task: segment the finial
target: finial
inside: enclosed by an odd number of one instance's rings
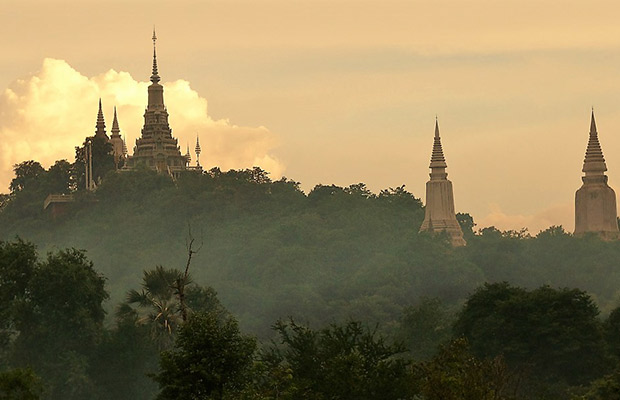
[[[124,157],[125,156],[127,156],[128,152],[128,150],[126,144],[126,138],[124,134],[122,139],[123,143],[123,149],[122,149]]]
[[[156,83],[160,82],[160,78],[158,74],[157,62],[156,57],[156,44],[157,36],[156,38],[155,28],[153,28],[153,38],[152,36],[153,44],[153,67],[152,71],[151,82]]]
[[[200,155],[201,151],[200,145],[199,142],[199,138],[197,134],[197,137],[195,151],[197,155]]]
[[[104,117],[102,109],[102,102],[100,97],[99,99],[99,106],[97,118],[95,136],[98,137],[105,137],[107,140],[107,135],[105,129],[105,124]]]
[[[586,173],[586,176],[595,175],[599,176],[603,175],[605,171],[607,171],[605,160],[603,155],[598,136],[594,113],[592,108],[590,130],[588,143],[582,171]]]
[[[117,115],[117,110],[115,105],[114,110],[114,115],[112,128],[111,130],[112,136],[116,137],[120,137],[119,132],[120,134],[120,130]]]
[[[200,161],[199,161],[201,150],[199,142],[199,138],[197,133],[196,145],[195,150],[197,158],[196,161],[196,165],[199,166],[200,166]]]
[[[445,169],[447,166],[443,152],[441,141],[439,134],[438,118],[436,116],[435,127],[435,133],[432,152],[431,157],[430,167],[433,171],[431,174],[431,178],[438,177],[444,178],[448,175],[445,173]]]

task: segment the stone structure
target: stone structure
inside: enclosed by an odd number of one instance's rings
[[[116,107],[114,107],[114,116],[113,123],[111,131],[110,142],[112,145],[112,153],[114,158],[114,162],[117,169],[123,165],[125,160],[126,154],[126,147],[123,139],[121,138],[117,115]]]
[[[150,79],[152,83],[148,88],[148,104],[144,114],[144,123],[140,137],[136,141],[133,156],[128,156],[125,168],[131,169],[141,165],[162,173],[167,173],[176,177],[180,172],[186,169],[187,163],[187,157],[182,155],[177,140],[172,135],[172,131],[168,122],[168,113],[164,104],[163,93],[163,86],[159,83],[160,79],[158,72],[156,54],[156,35],[153,31],[153,67]]]
[[[96,125],[96,129],[94,137],[106,141],[110,140],[109,139],[105,129],[105,124],[104,117],[102,109],[102,103],[100,98],[99,100],[99,106]]]
[[[426,231],[436,233],[445,231],[448,235],[453,246],[464,246],[466,245],[461,228],[456,218],[454,205],[453,190],[452,183],[447,178],[447,174],[446,170],[447,166],[443,152],[439,132],[438,122],[436,119],[434,142],[430,165],[431,170],[430,179],[426,184],[426,201],[425,218],[419,232]]]
[[[583,184],[577,191],[575,195],[575,235],[580,235],[589,232],[597,233],[606,239],[618,239],[619,233],[617,219],[616,198],[615,191],[607,184],[608,178],[605,174],[607,168],[598,137],[594,114],[592,110],[589,138],[582,171],[586,174],[582,177]]]

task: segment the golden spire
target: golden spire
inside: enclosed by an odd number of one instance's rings
[[[97,119],[96,126],[95,137],[103,137],[108,140],[108,137],[105,130],[105,125],[104,116],[102,110],[102,106],[101,97],[99,100],[99,106]]]
[[[120,130],[118,122],[116,106],[114,108],[114,114],[113,123],[111,131],[111,137],[120,137]]]
[[[598,136],[594,113],[592,109],[591,119],[591,123],[587,148],[582,171],[588,176],[593,175],[604,175],[604,173],[607,169],[605,161],[599,141]]]
[[[158,73],[156,54],[156,42],[157,38],[156,35],[155,28],[153,28],[153,34],[152,38],[153,42],[153,66],[151,79],[150,79],[152,83],[158,83],[160,80]]]
[[[439,130],[438,121],[436,116],[435,131],[434,140],[431,158],[430,162],[431,174],[430,173],[431,179],[445,179],[447,176],[445,169],[447,166],[443,152]]]

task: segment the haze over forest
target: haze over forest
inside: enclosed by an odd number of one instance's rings
[[[32,400],[166,400],[191,398],[210,400],[552,400],[613,400],[620,386],[620,244],[613,190],[620,186],[620,48],[620,30],[615,2],[541,1],[309,1],[148,1],[6,0],[0,18],[0,33],[12,39],[0,43],[0,395]],[[578,198],[577,234],[572,234],[575,192],[580,186],[586,142],[588,146],[587,176]],[[434,189],[428,207],[423,204],[432,145]],[[202,169],[184,155],[200,138]],[[129,158],[118,135],[107,137],[117,113]],[[157,26],[157,63],[149,40],[154,21]]]
[[[434,116],[439,114],[450,179],[454,181],[456,207],[473,215],[480,227],[493,225],[505,230],[527,228],[533,233],[557,224],[573,230],[573,193],[579,186],[591,105],[596,108],[601,142],[607,160],[611,187],[618,187],[620,112],[619,46],[614,1],[564,2],[560,10],[555,2],[537,1],[468,2],[342,1],[187,2],[151,5],[142,1],[100,3],[68,0],[48,2],[34,1],[10,2],[0,17],[0,26],[11,39],[0,44],[0,138],[0,185],[7,187],[13,164],[35,158],[48,168],[56,159],[72,158],[73,147],[93,131],[97,100],[101,95],[108,120],[114,105],[118,106],[121,129],[130,143],[138,136],[149,69],[149,32],[156,23],[160,38],[160,66],[174,133],[183,148],[201,134],[205,165],[227,169],[260,166],[276,176],[294,176],[308,193],[317,183],[345,186],[362,181],[373,191],[402,185],[421,198],[426,179]]]

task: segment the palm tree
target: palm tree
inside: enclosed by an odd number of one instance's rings
[[[152,337],[156,342],[160,350],[168,349],[172,346],[174,339],[174,334],[181,320],[181,311],[178,296],[178,286],[183,274],[177,269],[167,269],[158,265],[154,270],[145,270],[143,274],[142,291],[132,289],[127,294],[127,301],[119,307],[117,314],[120,318],[132,317],[138,325],[150,325]]]

